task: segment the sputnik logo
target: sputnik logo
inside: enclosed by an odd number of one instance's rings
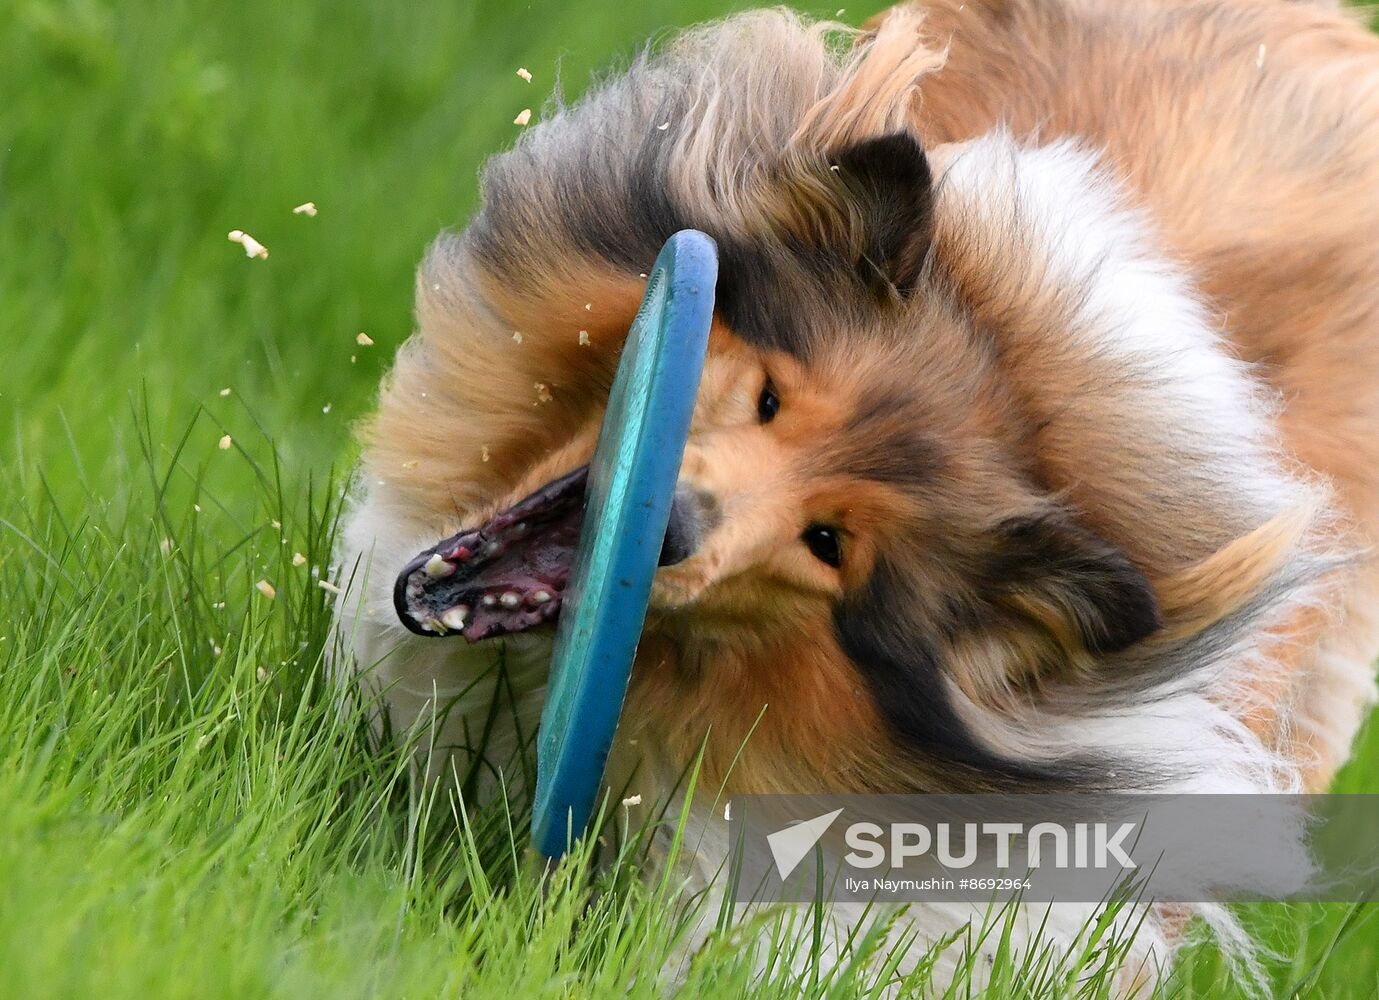
[[[812,819],[798,822],[766,836],[781,880],[785,881],[820,840],[844,809],[840,808]]]

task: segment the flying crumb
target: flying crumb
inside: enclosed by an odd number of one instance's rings
[[[490,459],[490,453],[487,445],[483,445],[481,448],[481,461],[487,463]]]
[[[525,67],[519,67],[515,74],[525,82],[530,83],[532,82],[532,75]]]
[[[669,129],[670,124],[669,120],[655,127],[660,131],[665,131]]]
[[[532,114],[531,109],[527,108],[522,110],[513,121],[513,124],[520,126],[526,126],[530,121]]]
[[[266,580],[260,580],[255,585],[256,589],[267,598],[272,601],[276,596],[276,589]]]
[[[292,558],[292,565],[295,567],[299,567],[305,565],[308,559],[300,552],[295,552]]]
[[[731,820],[731,799],[725,804],[724,813],[724,818],[727,822]]]
[[[293,214],[302,215],[309,217],[314,217],[319,213],[314,202],[308,201],[293,208]]]
[[[405,470],[415,469],[419,465],[419,460],[409,460],[402,463],[402,468]]]
[[[231,435],[225,434],[219,439],[218,446],[220,450],[228,450],[231,448],[233,441]]]
[[[327,580],[323,579],[318,581],[318,586],[323,590],[329,593],[337,595],[343,593],[339,587]]]
[[[512,339],[515,343],[520,344],[523,342],[523,334],[519,331],[514,331]]]
[[[639,273],[639,277],[643,279],[647,279],[649,274],[645,273]]]
[[[642,804],[642,796],[639,794],[635,794],[622,800],[622,806],[627,807],[636,806]]]
[[[590,346],[590,338],[587,330],[580,330],[579,332],[578,341],[581,346]]]
[[[265,246],[244,231],[234,230],[228,233],[229,241],[240,244],[249,258],[267,259],[269,252]]]
[[[835,164],[830,166],[830,171],[835,172],[840,172],[840,166]]]
[[[592,309],[592,303],[586,303],[584,307],[585,311],[591,311]]]
[[[355,339],[358,344],[365,347],[372,346],[375,342],[364,332],[360,332]]]
[[[232,392],[232,388],[227,387],[220,390],[219,394],[222,398],[230,396]]]
[[[1267,52],[1267,44],[1261,43],[1258,49],[1256,61],[1256,66],[1262,68],[1263,64],[1264,64]]]
[[[553,397],[547,385],[541,382],[537,382],[533,384],[537,394],[537,404],[552,402]]]

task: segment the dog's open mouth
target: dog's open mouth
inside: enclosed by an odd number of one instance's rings
[[[478,528],[462,531],[417,556],[401,571],[394,588],[394,601],[399,617],[410,630],[423,636],[462,635],[471,642],[524,631],[557,619],[583,520],[587,466],[551,482]]]

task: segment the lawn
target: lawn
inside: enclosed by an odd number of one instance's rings
[[[471,820],[411,787],[398,751],[371,752],[356,713],[338,712],[322,682],[332,528],[353,456],[351,424],[371,409],[378,380],[409,331],[412,270],[429,239],[473,210],[479,163],[511,141],[520,109],[540,110],[558,79],[569,97],[652,33],[733,10],[710,0],[524,5],[491,2],[221,3],[9,0],[0,7],[0,652],[0,997],[360,997],[661,995],[655,976],[678,941],[672,886],[638,884],[631,854],[595,876],[578,860],[544,881],[511,845],[522,843],[523,805],[488,807]],[[1379,988],[1379,947],[1368,909],[1265,906],[1242,911],[1270,953],[1264,964],[1276,992],[1331,997],[1373,996]],[[854,967],[799,983],[779,964],[758,980],[744,935],[725,928],[694,965],[684,995],[862,996],[878,977]],[[1002,996],[1099,995],[1108,984],[1096,971],[1021,967],[998,968]],[[1213,998],[1237,993],[1214,950],[1206,944],[1189,951],[1166,995]],[[1379,733],[1373,728],[1339,783],[1345,791],[1379,792]],[[224,234],[245,229],[270,248],[268,260],[249,260]],[[781,950],[808,948],[808,926],[776,928]],[[320,208],[315,218],[291,212],[308,199]],[[843,12],[855,24],[877,6]]]

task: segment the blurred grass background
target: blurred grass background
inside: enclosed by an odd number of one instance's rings
[[[748,6],[703,0],[513,5],[494,2],[227,3],[4,0],[0,4],[0,711],[0,996],[588,995],[637,988],[648,995],[669,946],[646,899],[622,912],[581,911],[579,893],[486,895],[477,840],[467,854],[452,815],[428,827],[396,758],[370,756],[352,725],[331,712],[318,678],[329,596],[314,581],[330,575],[328,539],[352,450],[350,424],[369,409],[393,351],[411,332],[412,271],[429,239],[473,210],[479,164],[514,138],[519,110],[539,111],[557,85],[571,98],[651,35]],[[1267,964],[1280,994],[1305,981],[1308,996],[1376,996],[1379,956],[1367,910],[1261,907],[1249,919],[1277,954]],[[1209,947],[1190,952],[1177,995],[1228,996],[1218,958]],[[729,950],[706,959],[698,991],[728,996],[746,989],[750,969]],[[1372,736],[1340,782],[1348,791],[1379,791]],[[225,235],[244,228],[271,250],[267,261],[249,260]],[[804,9],[857,24],[883,5]],[[783,996],[799,992],[787,976],[759,989]],[[837,996],[866,992],[862,979],[832,986]],[[290,212],[308,199],[320,208],[314,219]],[[261,579],[277,588],[271,602],[253,586]]]

